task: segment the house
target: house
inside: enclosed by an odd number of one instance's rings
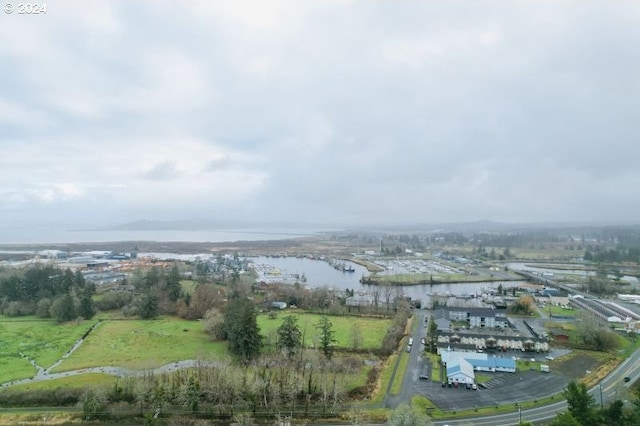
[[[443,332],[447,332],[451,331],[451,322],[448,316],[447,311],[443,309],[435,310],[433,317],[437,326],[437,333]]]
[[[458,361],[447,366],[446,370],[447,372],[447,381],[450,383],[454,383],[473,384],[475,381],[475,376],[472,365],[464,359],[459,359]]]
[[[504,357],[476,352],[461,352],[448,349],[441,352],[442,361],[446,368],[448,382],[474,383],[475,379],[475,375],[474,371],[497,372],[510,372],[512,373],[516,371],[516,363],[513,357]],[[468,382],[469,376],[474,381]]]
[[[445,318],[436,318],[435,321],[437,328],[438,333],[440,332],[447,331],[447,332],[451,330],[451,321]]]
[[[507,350],[541,352],[548,352],[549,348],[549,344],[546,337],[533,338],[514,336],[506,336],[486,334],[455,332],[439,332],[437,339],[437,347],[438,353],[442,355],[444,351],[451,350],[467,352],[473,352],[486,349],[493,351],[499,351],[506,352]]]
[[[508,326],[508,321],[505,313],[500,310],[488,308],[448,308],[449,319],[452,321],[466,321],[470,327],[489,328],[496,328],[494,327],[505,328]]]

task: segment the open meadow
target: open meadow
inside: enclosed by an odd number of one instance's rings
[[[379,349],[388,327],[391,323],[391,319],[346,316],[328,316],[335,334],[336,343],[339,348],[354,349],[354,332],[356,337],[357,349],[365,349],[372,350]],[[277,314],[276,318],[270,318],[268,314],[260,314],[257,319],[262,335],[266,337],[265,344],[275,344],[277,333],[277,329],[282,323],[285,316],[292,315],[298,319],[298,325],[304,337],[304,347],[312,347],[317,344],[318,331],[316,327],[322,315],[295,311],[282,311]]]
[[[115,315],[102,314],[99,324],[76,350],[49,371],[55,373],[95,367],[118,367],[137,370],[151,369],[183,360],[217,361],[226,364],[230,359],[226,342],[215,342],[204,332],[200,321],[189,321],[174,317],[164,317],[154,320],[122,319]],[[32,377],[36,374],[36,369],[27,358],[33,359],[40,366],[47,369],[62,358],[73,346],[98,320],[74,322],[59,324],[52,320],[29,318],[3,318],[0,322],[0,383]],[[391,319],[329,316],[335,336],[337,346],[347,349],[374,350],[379,349]],[[268,349],[270,344],[274,344],[278,328],[286,315],[292,314],[298,318],[298,324],[303,333],[305,347],[310,348],[317,344],[318,333],[316,327],[321,315],[302,312],[279,312],[274,320],[266,314],[258,315],[258,323]]]
[[[209,361],[226,359],[227,344],[223,342],[215,342],[203,331],[201,322],[185,320],[173,317],[167,317],[154,320],[107,320],[100,324],[88,337],[82,346],[52,371],[57,372],[93,367],[114,366],[141,370],[159,367],[169,363],[188,359]]]
[[[39,366],[46,368],[52,365],[66,353],[74,344],[96,321],[71,322],[63,324],[59,324],[52,320],[44,320],[34,317],[22,317],[16,318],[0,317],[0,383],[33,376],[37,371],[28,359],[34,360]],[[25,357],[20,356],[21,352]]]

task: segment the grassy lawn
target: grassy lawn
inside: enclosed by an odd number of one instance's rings
[[[346,389],[354,389],[359,388],[366,385],[367,383],[369,373],[373,367],[368,366],[364,366],[358,370],[352,372],[352,374],[343,375],[344,385]]]
[[[137,369],[144,369],[158,367],[168,363],[187,359],[220,360],[226,357],[226,343],[211,341],[210,337],[203,331],[201,323],[169,317],[156,320],[146,320],[106,321],[96,328],[81,347],[55,369],[56,372],[92,367],[107,366],[116,366]]]
[[[25,359],[18,354],[23,353],[28,357],[35,360],[37,364],[45,368],[51,365],[66,353],[73,345],[96,321],[71,322],[63,324],[59,324],[51,320],[43,320],[33,317],[26,317],[14,318],[0,317],[0,383],[17,379],[30,377],[35,374],[35,368]]]
[[[406,274],[384,275],[377,275],[370,277],[380,284],[387,285],[395,284],[404,285],[418,284],[428,282],[432,279],[434,282],[445,283],[476,282],[489,280],[491,279],[490,275],[476,275],[454,274],[433,274],[420,273],[416,274]]]
[[[466,410],[455,412],[443,412],[439,410],[433,410],[430,414],[433,418],[438,419],[444,418],[451,419],[458,419],[466,417],[486,415],[493,415],[518,411],[514,403],[508,404],[487,406],[479,408]],[[524,401],[520,403],[522,410],[538,407],[556,402],[561,399],[564,399],[560,396],[552,396],[541,399],[530,401]]]
[[[69,389],[83,389],[93,387],[109,387],[114,386],[117,381],[116,377],[106,374],[90,373],[80,375],[24,384],[14,386],[6,390],[2,391],[2,394],[10,392],[14,393],[44,390]]]
[[[403,381],[406,371],[410,357],[409,353],[403,351],[400,355],[400,359],[398,367],[390,392],[391,395],[398,395],[400,392],[402,387]]]
[[[640,348],[640,338],[636,335],[630,335],[628,339],[620,334],[619,339],[621,343],[621,353],[623,358],[626,358],[639,348]]]
[[[433,415],[434,411],[439,411],[435,405],[428,399],[421,395],[417,395],[412,397],[411,402],[411,407],[416,407],[419,411],[423,412],[430,416]]]
[[[190,295],[192,295],[198,283],[192,280],[181,280],[180,283],[182,290],[186,293]]]
[[[389,356],[389,357],[382,371],[379,384],[374,393],[371,400],[371,404],[375,405],[382,402],[386,394],[387,389],[391,380],[393,370],[398,358],[398,354],[393,354]]]
[[[346,316],[327,316],[332,324],[338,346],[345,348],[353,348],[353,337],[354,329],[359,330],[360,338],[359,348],[364,349],[378,349],[381,345],[382,341],[391,322],[389,319],[370,318]],[[298,325],[304,337],[304,347],[311,347],[317,339],[318,332],[315,325],[320,321],[321,315],[295,311],[279,312],[275,319],[270,319],[267,314],[262,314],[258,316],[257,320],[262,334],[267,337],[266,343],[274,344],[276,339],[277,329],[282,323],[285,316],[292,315],[298,318]]]
[[[440,356],[436,354],[429,353],[425,353],[425,355],[429,360],[431,364],[431,375],[430,380],[437,382],[441,382],[440,361]]]
[[[479,374],[476,374],[475,377],[476,383],[485,383],[491,380],[492,378],[491,376]]]
[[[524,358],[524,359],[521,358],[516,361],[516,370],[519,371],[524,371],[533,370],[540,371],[540,362],[536,362],[529,359]]]
[[[569,317],[575,317],[575,313],[576,313],[575,309],[565,309],[560,306],[556,306],[548,305],[545,307],[540,309],[547,314],[552,315],[564,316]]]
[[[568,260],[584,253],[584,251],[573,251],[567,250],[563,247],[556,247],[548,245],[543,248],[538,247],[524,248],[511,248],[512,254],[518,259],[527,259],[539,261],[549,260],[547,261]]]

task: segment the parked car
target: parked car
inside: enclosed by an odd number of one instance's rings
[[[419,379],[424,380],[429,380],[429,376],[425,374],[420,374],[419,377]]]
[[[474,384],[476,383],[472,384],[472,390],[477,390],[478,388],[476,384]]]
[[[629,377],[624,377],[624,382],[630,382],[631,378]]]
[[[447,383],[446,382],[442,382],[442,386],[443,388],[446,387]]]
[[[485,384],[481,383],[479,383],[478,386],[484,389],[487,389],[487,386]]]

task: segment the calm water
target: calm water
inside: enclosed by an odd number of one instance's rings
[[[307,279],[306,285],[311,288],[326,287],[330,289],[341,290],[350,289],[369,293],[380,287],[360,284],[361,277],[370,275],[366,268],[353,263],[346,262],[355,268],[355,272],[346,272],[338,271],[325,261],[304,258],[288,257],[273,258],[269,257],[253,257],[249,259],[256,263],[267,264],[279,269],[284,273],[293,273],[304,274]],[[415,300],[421,300],[423,304],[429,304],[432,294],[479,295],[487,288],[496,288],[500,285],[506,288],[517,286],[524,281],[505,281],[501,282],[481,283],[454,283],[397,287],[403,296],[408,296]]]
[[[37,226],[32,228],[22,228],[16,229],[0,228],[0,244],[41,244],[131,241],[206,242],[265,241],[289,239],[319,234],[330,230],[306,229],[293,229],[271,228],[259,229],[255,228],[237,229],[179,230],[119,231],[99,231],[83,230],[77,231]]]

